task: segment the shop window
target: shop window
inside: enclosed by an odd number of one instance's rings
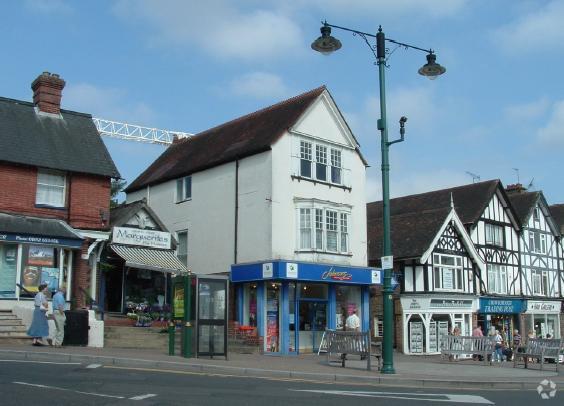
[[[45,205],[55,207],[65,207],[66,178],[64,174],[56,171],[38,170],[37,183],[36,204],[41,205]]]
[[[22,245],[22,263],[21,284],[25,289],[19,294],[22,296],[30,296],[37,292],[39,284],[46,283],[48,286],[48,290],[52,292],[56,291],[59,285],[60,274],[59,259],[59,250],[51,246],[41,245]]]
[[[357,286],[336,286],[336,330],[343,330],[346,324],[346,319],[356,311],[360,319],[362,314],[361,307],[361,288]]]
[[[17,244],[0,244],[0,298],[14,298],[16,291],[17,256],[18,246]]]
[[[499,246],[503,246],[504,239],[503,236],[503,231],[504,231],[502,226],[488,223],[485,223],[486,244],[489,244]]]
[[[288,352],[294,352],[297,350],[296,345],[296,316],[295,312],[296,306],[296,282],[289,282],[288,285],[288,312],[287,312],[289,320],[289,335]]]
[[[299,283],[298,287],[300,294],[300,298],[311,299],[319,299],[326,300],[328,296],[328,286],[325,284],[303,283]]]
[[[176,180],[176,203],[191,199],[191,176],[187,176]]]
[[[187,230],[185,231],[181,231],[177,232],[177,238],[178,242],[177,249],[177,256],[182,263],[186,266],[187,266],[188,251],[188,232]]]
[[[280,319],[281,308],[280,310],[281,302],[280,298],[281,296],[281,283],[267,283],[266,296],[267,301],[266,306],[266,328],[265,351],[268,352],[279,352],[280,338]]]
[[[247,325],[253,327],[257,326],[257,283],[249,283],[244,285],[244,310],[243,321],[244,325]]]

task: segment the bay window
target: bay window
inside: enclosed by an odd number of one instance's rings
[[[308,251],[313,250],[315,251],[337,253],[349,253],[350,248],[349,245],[349,213],[339,209],[328,207],[323,207],[310,203],[305,207],[303,206],[298,208],[298,222],[299,226],[298,241],[297,245],[299,250]]]
[[[487,267],[488,290],[490,293],[494,293],[507,294],[507,274],[506,267],[502,265],[492,264],[488,264]]]

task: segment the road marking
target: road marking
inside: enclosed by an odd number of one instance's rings
[[[86,367],[86,368],[91,369],[93,369],[98,368],[102,366],[101,364],[91,364],[87,366]]]
[[[148,398],[158,396],[155,394],[147,394],[145,395],[141,395],[129,398],[131,400],[141,400],[146,399]]]
[[[2,359],[4,360],[0,360],[0,362],[7,362],[26,363],[31,363],[46,364],[65,365],[81,365],[81,363],[75,363],[71,362],[67,363],[61,362],[54,362],[42,361],[22,360],[16,360]]]
[[[11,383],[28,386],[54,390],[58,390],[71,392],[88,395],[103,397],[110,398],[123,399],[126,397],[122,396],[119,396],[103,394],[91,392],[86,392],[73,390],[54,386],[43,385],[39,384],[35,384],[15,381]]]
[[[411,400],[415,400],[437,402],[468,403],[475,404],[486,404],[493,405],[494,403],[480,396],[470,395],[444,394],[420,393],[387,392],[348,391],[326,390],[297,390],[289,389],[290,391],[299,392],[305,392],[346,396],[385,398]]]

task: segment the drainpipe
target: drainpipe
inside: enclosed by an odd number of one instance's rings
[[[236,264],[238,260],[238,205],[239,207],[238,200],[238,180],[239,164],[239,160],[236,160],[235,165],[235,192],[234,201],[235,205],[234,222],[234,258],[233,263]]]

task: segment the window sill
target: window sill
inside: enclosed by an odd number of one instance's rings
[[[329,255],[342,256],[347,257],[351,257],[354,255],[351,253],[343,253],[326,251],[314,250],[295,250],[294,252],[297,254],[312,254],[312,253]]]
[[[179,200],[181,201],[176,201],[175,204],[179,204],[190,201],[193,199],[191,198],[187,198],[189,199]]]
[[[67,210],[68,209],[64,206],[54,206],[46,204],[40,204],[36,203],[35,206],[35,208],[44,208],[56,210],[62,210],[60,211]]]
[[[322,181],[297,175],[291,175],[292,180],[296,180],[300,181],[302,180],[314,183],[315,184],[320,183],[318,184],[326,185],[330,187],[333,187],[349,191],[349,193],[353,189],[350,187],[325,181]]]

